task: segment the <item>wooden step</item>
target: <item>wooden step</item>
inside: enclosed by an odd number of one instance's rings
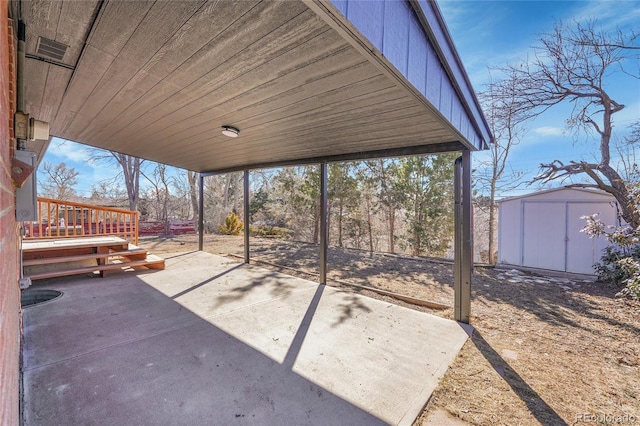
[[[71,255],[56,257],[35,258],[23,260],[23,266],[45,265],[46,264],[62,263],[76,261],[91,259],[103,259],[117,257],[126,257],[130,260],[144,260],[147,256],[147,252],[145,249],[138,248],[131,250],[119,251],[108,253],[96,253]]]
[[[154,255],[148,255],[146,259],[142,260],[124,261],[126,262],[116,261],[114,263],[78,268],[43,272],[27,275],[33,280],[81,274],[90,273],[98,271],[120,270],[124,268],[130,268],[143,266],[149,269],[164,269],[165,264],[164,259]]]
[[[142,260],[146,258],[148,253],[146,249],[141,248],[132,244],[128,244],[128,250],[126,251],[131,252],[125,256],[130,260]]]
[[[139,267],[143,266],[150,269],[164,269],[164,259],[150,254],[145,250],[119,238],[111,237],[107,238],[80,238],[64,240],[44,240],[36,242],[23,242],[23,264],[24,275],[34,280],[48,278],[89,273],[98,271],[102,277],[105,271],[116,270],[131,267]],[[28,272],[26,268],[32,269],[33,273]]]
[[[80,238],[64,239],[23,240],[22,245],[22,250],[24,254],[29,253],[35,253],[49,251],[58,251],[71,250],[83,248],[94,248],[99,247],[108,248],[114,250],[127,250],[129,245],[127,241],[123,239],[115,237],[78,237]]]

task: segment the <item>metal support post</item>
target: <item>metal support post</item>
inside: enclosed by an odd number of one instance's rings
[[[328,230],[328,187],[327,189],[328,180],[327,163],[321,163],[320,166],[320,261],[319,266],[320,284],[326,284],[327,278]]]
[[[455,197],[455,211],[454,215],[455,227],[454,299],[454,314],[455,320],[465,323],[469,323],[470,319],[471,291],[471,284],[473,264],[472,214],[471,193],[471,160],[470,151],[463,151],[462,156],[455,161],[454,189]]]
[[[204,241],[204,176],[201,174],[199,174],[199,203],[198,222],[199,244],[199,251],[203,251]]]
[[[250,263],[249,236],[250,238],[249,232],[250,234],[249,223],[250,219],[249,210],[249,171],[245,169],[244,174],[244,263]]]

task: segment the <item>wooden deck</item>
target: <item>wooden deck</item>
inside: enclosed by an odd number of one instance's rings
[[[149,253],[145,249],[138,247],[119,237],[105,236],[103,237],[90,237],[55,239],[24,240],[22,245],[23,269],[24,276],[33,280],[98,272],[103,276],[105,271],[122,270],[131,268],[144,267],[151,269],[164,269],[164,259]]]

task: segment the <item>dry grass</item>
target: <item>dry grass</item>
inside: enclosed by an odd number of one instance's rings
[[[614,298],[615,289],[601,283],[520,274],[516,272],[489,268],[476,268],[473,280],[472,324],[476,329],[441,383],[421,417],[415,423],[419,425],[437,424],[429,418],[431,413],[444,411],[470,424],[485,425],[550,425],[594,423],[592,416],[608,424],[640,422],[640,303]],[[450,305],[453,299],[453,272],[450,263],[410,259],[331,247],[329,254],[329,278],[344,280]],[[251,253],[254,258],[298,269],[301,275],[310,278],[317,269],[318,250],[315,245],[267,239],[252,239]],[[144,238],[140,244],[156,253],[193,250],[197,249],[197,236],[181,236],[172,239]],[[208,236],[205,242],[205,250],[217,254],[242,254],[242,237]],[[383,299],[415,309],[451,318],[453,310],[433,311],[387,298],[365,290],[359,291],[369,296]]]

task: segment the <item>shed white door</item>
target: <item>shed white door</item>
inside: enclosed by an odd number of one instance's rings
[[[523,234],[522,265],[529,267],[565,271],[565,237],[566,233],[565,212],[565,204],[554,202],[525,202],[523,210]]]
[[[616,209],[608,202],[560,202],[528,201],[523,204],[522,265],[528,267],[587,274],[594,274],[593,264],[599,260],[603,249],[608,245],[604,238],[591,239],[585,234],[580,232],[586,223],[581,217],[597,213],[602,221],[608,224],[616,224]]]

